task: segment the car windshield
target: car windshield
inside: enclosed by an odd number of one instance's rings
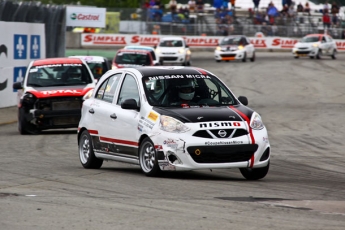
[[[181,105],[186,104],[190,106],[220,106],[237,104],[237,101],[229,90],[217,77],[210,75],[168,75],[166,76],[145,76],[143,79],[143,83],[147,99],[150,105],[164,107],[181,107]]]
[[[239,45],[241,40],[241,38],[239,37],[235,37],[231,38],[225,38],[221,41],[220,45]]]
[[[183,42],[180,40],[163,40],[165,41],[161,41],[159,45],[161,47],[183,47]]]
[[[138,53],[132,52],[131,53],[119,52],[115,58],[115,62],[116,64],[120,64],[139,65],[151,65],[151,61],[149,55],[145,53]]]
[[[82,64],[54,64],[52,65],[36,66],[32,66],[29,71],[27,82],[27,86],[41,87],[60,86],[79,85],[83,85],[91,83],[93,81],[88,70],[86,66]]]
[[[302,43],[309,43],[318,42],[319,40],[319,36],[310,36],[306,37],[303,37],[301,40]]]
[[[88,65],[91,71],[92,72],[95,79],[98,79],[105,73],[109,70],[107,64],[104,62],[87,62]]]

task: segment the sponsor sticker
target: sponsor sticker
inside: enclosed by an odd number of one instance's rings
[[[158,116],[159,115],[151,111],[148,116],[149,119],[155,122],[157,120]]]
[[[215,142],[207,141],[206,140],[205,145],[209,146],[220,145],[229,145],[238,144],[242,144],[245,142],[241,141],[219,141]]]

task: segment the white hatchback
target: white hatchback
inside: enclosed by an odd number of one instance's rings
[[[165,37],[160,39],[160,41],[157,46],[155,46],[157,55],[161,65],[166,64],[177,64],[185,66],[190,66],[191,64],[191,52],[188,45],[186,44],[185,40],[181,37]]]
[[[78,129],[78,137],[79,155],[82,166],[86,168],[100,168],[104,160],[112,160],[140,165],[141,170],[148,176],[156,176],[161,171],[181,171],[203,169],[223,169],[238,168],[246,179],[253,180],[264,178],[269,170],[270,154],[270,145],[266,129],[259,114],[246,106],[248,102],[247,98],[242,96],[236,98],[227,86],[217,77],[208,71],[194,67],[155,66],[147,67],[126,68],[111,70],[101,77],[91,97],[83,102],[82,115]]]
[[[336,59],[337,47],[335,42],[331,36],[326,34],[311,34],[302,38],[299,42],[295,44],[293,50],[292,48],[292,53],[294,57],[295,58],[304,57],[308,57],[308,55],[311,59],[315,58],[319,60],[321,56],[329,56],[333,59]]]

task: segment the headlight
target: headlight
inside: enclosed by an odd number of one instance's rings
[[[183,133],[189,131],[190,129],[180,121],[176,119],[169,116],[161,115],[160,118],[160,128],[165,131],[170,132],[179,133]]]
[[[312,45],[314,46],[312,47],[318,47],[320,45],[316,43]]]
[[[87,99],[91,98],[92,94],[94,90],[95,89],[92,89],[88,91],[83,97],[83,101],[87,100]]]
[[[161,51],[157,48],[155,51],[156,53],[160,53]]]
[[[241,50],[245,47],[242,46],[238,46],[238,49]]]
[[[216,50],[220,51],[222,49],[220,48],[222,47],[218,46],[217,45]]]
[[[185,53],[185,50],[183,49],[179,49],[179,51],[177,52],[181,53]]]
[[[188,54],[186,55],[188,55],[192,54],[191,53],[190,49],[189,51],[188,49],[186,53]]]
[[[259,114],[255,113],[255,115],[254,113],[251,119],[250,126],[250,127],[255,130],[260,130],[264,128],[264,125],[261,118]]]

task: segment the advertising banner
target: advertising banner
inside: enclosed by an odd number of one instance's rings
[[[25,75],[26,69],[31,60],[45,58],[45,35],[44,24],[15,22],[0,22],[0,31],[6,31],[1,34],[0,39],[0,108],[16,105],[17,101],[17,92],[12,88],[13,82],[22,81]]]
[[[92,46],[118,46],[135,45],[139,45],[152,46],[157,45],[161,37],[166,37],[166,35],[144,35],[132,34],[134,35],[126,34],[81,34],[81,46],[85,47]],[[294,45],[300,40],[296,38],[274,37],[249,37],[252,44],[254,44],[255,48],[274,49],[292,49]],[[224,36],[182,36],[185,40],[188,45],[192,48],[212,48],[216,47],[219,42]],[[345,51],[345,40],[335,40],[339,51]]]
[[[105,28],[106,26],[106,8],[88,7],[83,7],[67,6],[66,9],[66,26],[79,27],[88,27]]]

